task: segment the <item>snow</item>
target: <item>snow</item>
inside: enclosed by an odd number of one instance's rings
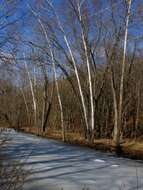
[[[111,167],[119,167],[119,165],[113,164],[115,165],[111,165]]]
[[[123,189],[127,190],[132,189],[136,189],[138,180],[138,190],[143,189],[143,161],[135,161],[128,159],[123,158],[119,158],[114,155],[110,153],[103,153],[87,148],[76,146],[67,145],[61,142],[53,140],[43,139],[39,137],[33,135],[18,133],[13,131],[8,135],[12,137],[12,142],[3,150],[10,155],[12,159],[22,159],[25,164],[25,167],[28,171],[29,175],[24,186],[24,190],[61,190],[62,188],[65,190],[80,190],[88,188],[91,190],[116,190]]]
[[[104,163],[105,161],[100,159],[96,159],[93,161],[100,162]]]

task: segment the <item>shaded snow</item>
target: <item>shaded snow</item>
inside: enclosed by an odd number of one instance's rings
[[[13,132],[12,131],[11,136],[13,139],[12,141],[4,151],[10,155],[14,159],[21,159],[25,162],[25,167],[28,171],[30,175],[29,176],[24,187],[25,190],[61,190],[62,187],[65,190],[79,190],[88,187],[95,190],[117,190],[121,189],[128,190],[135,190],[137,186],[137,180],[138,182],[138,190],[143,189],[143,161],[135,161],[128,159],[115,157],[112,153],[103,153],[86,148],[67,145],[61,142],[58,142],[54,140],[49,140],[40,138],[30,135]]]

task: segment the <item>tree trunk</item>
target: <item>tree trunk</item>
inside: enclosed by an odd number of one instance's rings
[[[86,40],[85,36],[84,27],[83,29],[83,24],[82,24],[83,22],[81,14],[81,10],[80,9],[81,7],[78,3],[78,9],[79,19],[81,24],[81,28],[82,32],[81,32],[83,44],[85,53],[86,61],[87,68],[88,74],[89,89],[90,97],[90,106],[91,110],[90,117],[90,122],[91,132],[92,134],[93,133],[92,135],[91,133],[91,140],[92,142],[94,140],[94,107],[93,94],[92,78],[91,73],[90,63],[88,55],[88,49]]]
[[[30,74],[26,61],[23,63],[25,63],[25,67],[28,75],[30,87],[32,96],[33,103],[34,115],[34,126],[37,130],[37,135],[39,132],[39,131],[37,127],[37,109],[36,100],[34,92],[34,88],[32,82]],[[25,59],[25,54],[24,56],[24,61]]]
[[[117,146],[118,146],[120,142],[119,143],[120,139],[120,132],[122,125],[122,114],[123,100],[124,84],[125,67],[126,56],[127,46],[128,31],[129,19],[130,19],[131,7],[132,0],[128,0],[127,2],[128,4],[128,8],[126,20],[125,30],[124,43],[123,57],[122,61],[121,70],[120,88],[119,93],[119,101],[118,116],[118,123],[117,130],[115,138],[115,142]]]

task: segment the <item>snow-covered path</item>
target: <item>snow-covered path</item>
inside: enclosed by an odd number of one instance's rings
[[[12,141],[5,150],[12,158],[17,159],[22,158],[26,163],[26,168],[30,173],[24,187],[25,190],[61,190],[62,188],[65,190],[82,190],[85,186],[95,190],[117,190],[122,189],[129,190],[135,190],[138,185],[138,190],[143,188],[143,161],[135,161],[128,159],[122,158],[118,158],[111,154],[103,153],[86,148],[74,146],[67,145],[61,142],[39,138],[35,136],[27,134],[12,132],[11,135],[13,140]]]

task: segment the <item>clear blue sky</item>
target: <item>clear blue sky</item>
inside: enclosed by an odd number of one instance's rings
[[[44,7],[45,0],[20,0],[20,2],[18,6],[17,7],[15,14],[11,17],[6,18],[8,22],[9,21],[11,22],[14,20],[19,19],[20,25],[20,27],[16,29],[18,29],[23,37],[24,40],[31,40],[35,37],[34,34],[33,26],[35,25],[36,20],[30,16],[29,18],[29,16],[30,12],[28,8],[27,4],[30,3],[32,7],[36,8],[38,10],[39,8],[39,10]],[[94,16],[95,13],[95,17],[100,13],[106,17],[107,13],[108,15],[110,11],[110,9],[108,9],[109,5],[108,2],[110,1],[106,0],[99,0],[102,2],[102,6],[97,13],[92,12],[92,8],[91,6],[91,11]],[[143,34],[143,24],[141,25],[137,25],[131,26],[130,33],[132,33],[135,37],[138,36],[142,36]],[[67,0],[53,0],[53,3],[57,9],[60,7],[62,7],[64,2],[69,1]],[[143,0],[135,0],[132,6],[132,10],[133,12],[137,10],[139,8],[138,5],[139,3],[143,3]],[[0,17],[3,13],[4,10],[5,12],[4,5],[6,1],[2,0],[0,2],[0,10],[1,8]],[[116,0],[115,3],[115,7],[120,8],[120,2],[123,2],[123,0]],[[140,7],[140,8],[143,13],[143,7]],[[0,34],[4,32],[2,29],[0,32]],[[88,0],[90,1],[92,0]],[[120,11],[122,10],[118,10]]]

